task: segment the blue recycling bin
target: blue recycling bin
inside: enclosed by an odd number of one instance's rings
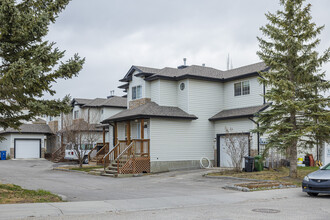
[[[0,151],[1,156],[0,154],[1,161],[2,160],[6,160],[6,151]]]

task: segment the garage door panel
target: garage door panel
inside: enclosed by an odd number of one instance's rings
[[[40,158],[40,139],[36,140],[29,140],[26,139],[22,140],[15,140],[15,158],[19,159],[20,158],[24,158],[28,159],[33,158]]]
[[[228,153],[228,141],[229,141],[227,136],[220,136],[219,140],[220,142],[220,167],[233,167],[232,159],[230,155]],[[242,142],[242,145],[244,142],[245,148],[246,156],[248,156],[248,136],[243,136],[237,135],[239,136],[232,135],[232,138],[235,143],[235,148],[236,146],[239,150],[239,143],[236,142],[238,141]],[[243,169],[245,167],[244,160],[242,161],[242,165]]]

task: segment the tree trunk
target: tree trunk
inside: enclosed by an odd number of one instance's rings
[[[292,147],[291,145],[289,152],[290,168],[289,176],[292,178],[297,178],[297,140],[296,140],[292,143]]]

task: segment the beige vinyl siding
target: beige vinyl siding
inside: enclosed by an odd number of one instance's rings
[[[263,93],[263,86],[258,82],[257,77],[249,77],[251,78],[242,79],[234,81],[232,81],[224,83],[224,94],[223,98],[224,102],[224,109],[241,108],[251,106],[262,105],[263,103],[263,97],[261,96]],[[246,95],[234,96],[234,84],[243,81],[249,81],[250,89],[250,94]]]
[[[177,106],[177,82],[175,81],[160,80],[160,99],[158,104],[162,106]]]
[[[187,112],[189,111],[189,99],[188,95],[189,87],[189,81],[187,78],[186,80],[178,81],[177,86],[177,106],[183,110]],[[179,87],[181,83],[184,83],[185,85],[185,89],[183,90],[182,91]]]
[[[150,95],[151,101],[155,102],[155,103],[159,104],[160,100],[160,80],[154,80],[156,81],[151,81],[150,84],[150,90],[151,94]]]

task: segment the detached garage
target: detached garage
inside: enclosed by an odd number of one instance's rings
[[[0,135],[5,138],[0,144],[0,150],[7,150],[7,156],[17,159],[27,159],[44,158],[44,154],[46,147],[47,140],[47,136],[52,134],[50,127],[46,124],[23,124],[19,130],[9,129],[2,131],[0,131]]]

